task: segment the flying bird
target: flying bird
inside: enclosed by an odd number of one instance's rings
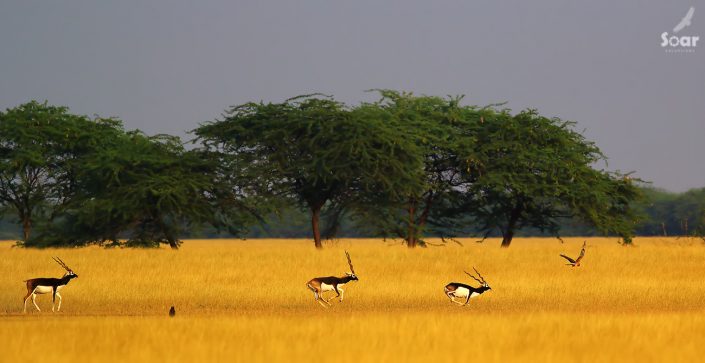
[[[575,260],[565,255],[561,254],[559,255],[569,261],[571,263],[569,263],[565,265],[569,265],[573,267],[578,267],[580,266],[580,262],[584,256],[585,255],[586,245],[586,241],[584,241],[581,251],[579,255]]]
[[[172,305],[169,311],[169,315],[170,317],[174,317],[176,313],[175,311],[175,307],[173,306]]]
[[[691,21],[694,14],[694,7],[690,7],[689,11],[687,13],[683,19],[674,27],[673,32],[677,33],[686,27],[691,25]]]

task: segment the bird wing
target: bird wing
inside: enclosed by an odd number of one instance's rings
[[[576,260],[576,263],[582,261],[580,260],[584,257],[585,253],[585,249],[583,246],[583,248],[580,253],[580,254]]]
[[[692,17],[694,14],[694,7],[691,7],[688,12],[682,20],[675,26],[672,32],[677,33],[683,29],[691,24]]]
[[[565,255],[561,254],[559,255],[564,258],[570,262],[574,264],[576,261],[569,257]]]

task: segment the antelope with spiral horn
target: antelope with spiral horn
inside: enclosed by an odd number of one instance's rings
[[[351,281],[358,281],[358,278],[354,271],[349,253],[345,251],[351,273],[345,273],[345,276],[341,277],[330,276],[326,277],[316,277],[307,282],[306,286],[314,293],[315,300],[320,304],[325,307],[331,306],[330,302],[324,298],[323,293],[329,291],[335,291],[337,295],[333,298],[338,297],[340,302],[343,302],[344,291],[342,288],[343,285]]]
[[[444,288],[445,293],[452,302],[463,306],[468,305],[471,298],[476,297],[491,289],[491,288],[474,266],[473,269],[477,274],[479,278],[476,277],[466,271],[463,271],[472,278],[481,284],[481,286],[476,288],[466,284],[453,282],[447,284]],[[455,300],[456,296],[458,298],[465,298],[465,302],[462,303]]]
[[[52,312],[54,312],[54,304],[57,296],[59,297],[59,301],[57,311],[59,311],[62,303],[62,298],[59,291],[70,282],[71,279],[79,277],[74,273],[72,269],[67,266],[60,258],[54,256],[54,260],[67,271],[62,278],[36,278],[25,280],[26,283],[27,293],[24,299],[24,307],[23,312],[26,313],[27,300],[31,297],[34,305],[38,311],[41,311],[36,302],[36,295],[41,294],[52,293]]]

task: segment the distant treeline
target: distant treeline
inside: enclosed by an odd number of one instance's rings
[[[635,236],[689,236],[702,238],[705,225],[705,188],[692,190],[682,193],[675,193],[648,187],[640,187],[644,199],[634,203],[641,217],[635,227]],[[252,226],[244,238],[311,238],[310,219],[305,210],[288,209],[282,212],[282,216],[270,215],[263,224]],[[598,229],[578,219],[566,219],[561,222],[560,236],[604,236]],[[337,237],[361,238],[378,236],[373,229],[358,225],[350,218],[343,218]],[[476,224],[469,220],[465,229],[442,230],[434,236],[478,237],[483,235],[482,231],[472,227]],[[211,228],[194,230],[188,237],[196,238],[235,237],[227,233],[220,233]],[[518,232],[516,236],[552,236],[553,234],[530,228],[526,228]],[[498,230],[490,237],[502,237]]]
[[[279,103],[248,103],[232,107],[219,118],[193,129],[194,145],[186,147],[180,138],[168,135],[146,135],[137,130],[125,131],[120,120],[71,114],[67,108],[34,101],[0,112],[0,180],[1,236],[20,239],[21,246],[34,247],[102,245],[107,246],[157,246],[163,242],[177,249],[182,238],[224,236],[253,237],[311,237],[319,249],[324,238],[373,236],[399,239],[410,247],[425,245],[425,237],[502,236],[502,247],[508,247],[515,235],[613,235],[629,244],[634,234],[703,235],[703,190],[678,195],[640,187],[643,182],[628,175],[595,168],[606,158],[594,144],[572,129],[574,123],[541,115],[531,108],[515,114],[500,105],[480,107],[461,104],[462,97],[421,96],[389,90],[378,90],[379,101],[350,106],[320,94],[298,96]]]
[[[691,190],[684,193],[672,193],[657,189],[644,189],[644,199],[636,205],[643,217],[636,226],[635,230],[638,235],[651,236],[696,236],[701,238],[705,237],[705,188]]]
[[[695,189],[682,193],[675,193],[652,188],[641,188],[644,199],[635,204],[643,217],[635,226],[635,236],[691,236],[702,237],[705,224],[705,188]],[[261,222],[254,225],[244,234],[236,235],[207,226],[194,227],[184,232],[183,238],[232,238],[311,238],[310,218],[306,211],[289,208],[281,211],[281,215],[270,215]],[[561,224],[561,236],[598,236],[602,235],[597,229],[579,220],[568,219]],[[350,218],[343,218],[337,237],[359,238],[380,236],[373,229],[358,225]],[[0,222],[0,239],[21,239],[21,229],[11,216],[7,215]],[[475,224],[468,220],[466,231],[449,230],[437,236],[477,237],[482,235],[481,231],[471,228]],[[550,236],[550,234],[534,229],[520,230],[517,236]],[[492,237],[500,236],[498,231]]]
[[[695,189],[682,193],[675,193],[648,187],[641,187],[643,199],[635,203],[636,207],[642,217],[635,226],[635,236],[683,236],[700,237],[705,236],[705,188]],[[303,238],[310,237],[309,219],[305,211],[288,210],[282,218],[270,216],[265,225],[253,227],[246,236],[250,238]],[[577,219],[567,219],[561,222],[560,236],[599,236],[603,235],[598,229]],[[354,221],[347,219],[343,221],[339,236],[350,237],[375,237],[372,229],[366,230],[355,225]],[[438,236],[445,236],[456,235],[460,237],[473,237],[482,236],[481,231],[471,228],[476,224],[468,220],[466,229],[460,232],[456,230],[439,233]],[[516,236],[550,236],[553,234],[534,229],[528,228],[518,232]],[[224,236],[214,232],[202,230],[192,236],[197,237],[211,237]],[[498,230],[492,237],[501,237]]]

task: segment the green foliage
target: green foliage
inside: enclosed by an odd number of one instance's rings
[[[684,236],[699,237],[705,239],[705,188],[691,190],[684,193],[672,193],[652,188],[644,188],[642,193],[646,196],[636,207],[646,217],[637,225],[636,234],[643,235]]]
[[[94,136],[101,130],[116,128],[120,126],[118,121],[102,119],[91,120],[86,117],[70,114],[66,108],[33,101],[0,113],[0,205],[12,210],[23,227],[23,234],[25,241],[29,238],[32,227],[36,222],[53,218],[66,204],[71,198],[74,191],[76,174],[81,165],[75,161],[96,149],[101,139]]]
[[[210,172],[198,153],[185,151],[177,137],[162,135],[149,137],[139,132],[129,132],[115,135],[111,142],[82,160],[82,167],[78,176],[78,191],[76,196],[56,221],[30,243],[37,246],[102,244],[147,247],[156,247],[163,242],[176,249],[180,243],[179,236],[190,223],[210,221],[212,217],[210,205],[205,194],[211,187]]]
[[[419,172],[414,174],[418,187],[396,195],[376,194],[373,203],[378,207],[361,211],[360,218],[366,225],[373,225],[382,236],[403,239],[409,247],[414,247],[418,244],[424,245],[423,236],[428,233],[442,233],[442,219],[447,216],[445,206],[449,205],[456,189],[465,187],[468,181],[460,179],[461,169],[474,168],[472,154],[475,141],[474,133],[484,112],[473,107],[460,105],[461,97],[452,97],[444,98],[428,96],[415,96],[410,93],[402,93],[390,90],[377,90],[382,98],[374,104],[363,104],[353,112],[365,111],[384,121],[390,127],[396,128],[398,136],[415,146],[411,151],[422,167]]]
[[[479,225],[486,235],[496,228],[500,230],[503,237],[503,246],[508,246],[517,230],[530,227],[558,235],[561,218],[578,217],[595,226],[605,233],[616,233],[628,242],[631,238],[635,216],[630,207],[630,202],[638,197],[638,191],[629,178],[594,169],[593,165],[604,157],[594,144],[572,129],[572,123],[555,118],[545,118],[532,109],[513,116],[507,111],[499,112],[491,117],[485,117],[477,135],[477,156],[480,167],[470,178],[475,180],[470,187],[462,192],[466,197],[465,209]]]
[[[415,147],[397,134],[397,129],[387,126],[384,119],[377,118],[378,109],[363,108],[353,113],[344,105],[330,98],[316,95],[294,97],[282,103],[249,103],[234,107],[227,112],[225,119],[203,125],[194,131],[209,152],[216,153],[224,164],[230,165],[235,189],[244,189],[247,194],[257,195],[274,204],[295,204],[310,210],[314,239],[317,247],[321,246],[318,222],[322,209],[340,209],[354,201],[358,205],[371,194],[381,192],[401,196],[416,187],[412,176],[420,170],[419,162],[411,150]]]
[[[259,221],[261,226],[252,233],[284,233],[295,236],[309,222],[317,248],[322,240],[344,231],[368,231],[387,237],[402,237],[410,247],[424,244],[424,235],[451,236],[457,233],[479,232],[486,236],[499,231],[507,247],[516,233],[526,231],[558,235],[567,223],[584,229],[582,222],[603,234],[619,235],[627,244],[641,215],[634,205],[642,193],[629,176],[595,169],[604,158],[599,149],[572,128],[573,124],[529,110],[512,115],[509,110],[461,105],[462,97],[421,96],[388,90],[378,90],[380,100],[351,108],[329,97],[316,94],[296,97],[280,103],[248,103],[230,108],[222,119],[204,124],[194,131],[202,147],[187,151],[178,138],[166,135],[148,136],[137,131],[125,132],[120,121],[71,115],[66,108],[31,102],[0,113],[0,212],[14,214],[23,226],[25,245],[42,247],[91,244],[152,247],[165,243],[177,249],[181,237],[206,224],[214,228],[207,233],[247,234],[249,226]],[[705,235],[705,198],[697,190],[682,197],[646,190],[652,205],[640,205],[649,219],[640,221],[639,229],[654,231],[654,222],[667,234],[677,226],[688,235]],[[265,226],[265,218],[276,223],[287,226]],[[307,223],[298,212],[305,209],[309,214]]]
[[[213,206],[214,199],[222,197],[213,178],[217,165],[203,153],[196,151],[186,151],[177,137],[162,135],[149,137],[137,131],[125,132],[120,122],[112,119],[91,119],[70,114],[67,108],[41,104],[34,101],[0,113],[0,205],[4,212],[13,211],[25,230],[22,245],[36,247],[99,244],[152,247],[165,242],[175,249],[180,244],[179,236],[194,223],[225,223],[233,214],[219,214]]]

